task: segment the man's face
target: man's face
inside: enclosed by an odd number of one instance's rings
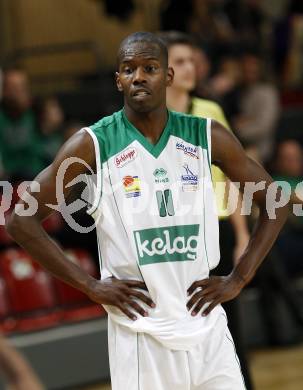
[[[3,99],[7,106],[13,109],[20,111],[26,110],[30,106],[31,102],[31,98],[29,89],[29,85],[27,77],[23,72],[12,70],[14,71],[9,71],[4,75],[3,86]]]
[[[174,88],[188,92],[194,89],[196,80],[196,75],[194,59],[194,51],[192,47],[188,45],[182,44],[173,44],[169,49],[169,66],[173,68],[175,76],[174,77],[173,86]]]
[[[252,55],[247,55],[242,58],[242,67],[243,81],[247,84],[251,84],[255,83],[259,81],[261,76],[261,60],[256,57]]]
[[[119,72],[116,73],[116,80],[118,89],[124,93],[124,103],[137,112],[150,112],[161,106],[166,104],[166,87],[170,85],[173,79],[173,73],[172,69],[168,69],[158,46],[153,44],[136,42],[126,46],[120,54],[119,63]]]
[[[205,82],[207,79],[210,73],[211,68],[211,64],[209,59],[204,51],[199,48],[193,48],[193,55],[197,82]]]
[[[277,166],[279,173],[285,175],[293,177],[301,177],[303,173],[303,165],[302,150],[300,145],[295,141],[289,140],[291,141],[286,141],[281,144],[278,149],[278,153]]]

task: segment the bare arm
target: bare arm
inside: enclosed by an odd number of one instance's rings
[[[234,264],[237,264],[241,255],[242,255],[247,246],[249,239],[250,234],[248,229],[246,216],[241,214],[241,207],[243,199],[240,193],[240,198],[236,210],[229,217],[233,227],[235,234],[235,239],[236,241],[234,250],[233,257]],[[233,184],[228,181],[229,188]]]
[[[84,272],[75,264],[67,260],[66,256],[62,250],[48,235],[42,227],[41,222],[52,213],[53,210],[45,205],[57,203],[56,194],[56,179],[58,171],[62,163],[68,158],[73,157],[77,157],[83,160],[90,166],[94,167],[94,149],[89,135],[83,132],[75,135],[62,147],[53,163],[38,175],[34,180],[40,184],[40,191],[37,193],[28,188],[28,194],[36,199],[38,203],[38,209],[34,216],[19,216],[14,212],[7,225],[7,229],[9,233],[17,242],[21,246],[35,259],[41,263],[47,270],[60,279],[85,293],[87,293],[93,278]],[[67,188],[66,184],[79,175],[86,172],[87,169],[84,164],[75,163],[70,166],[65,175],[63,189],[65,198],[69,195],[71,188]],[[23,201],[18,202],[25,204],[27,200],[26,195]]]
[[[30,389],[35,390],[41,390],[44,388],[29,365],[20,353],[14,348],[9,344],[7,340],[0,336],[0,360],[1,374],[3,374],[6,380],[11,387],[10,388],[18,390],[26,390]]]
[[[253,194],[253,200],[257,203],[260,212],[259,217],[254,230],[252,234],[247,248],[245,252],[242,256],[239,264],[236,268],[236,272],[248,283],[254,275],[256,270],[263,260],[271,248],[287,218],[288,210],[287,205],[283,207],[276,209],[276,219],[270,219],[267,212],[266,203],[266,195],[268,187],[273,181],[267,172],[256,162],[247,156],[241,145],[233,135],[216,122],[212,129],[212,146],[214,163],[218,165],[229,178],[231,181],[240,182],[240,188],[243,193],[245,182],[265,182],[265,189],[257,191]]]
[[[230,180],[236,182],[240,182],[240,188],[242,193],[246,182],[265,182],[265,188],[254,193],[253,199],[259,207],[259,216],[255,227],[249,241],[248,246],[230,275],[223,277],[214,277],[193,283],[188,291],[191,296],[198,287],[202,287],[202,291],[196,292],[190,299],[187,306],[189,310],[193,307],[192,315],[196,315],[205,303],[211,302],[203,314],[207,314],[218,304],[232,299],[239,294],[241,290],[253,277],[258,268],[271,248],[287,218],[288,212],[288,205],[276,209],[276,219],[270,219],[266,208],[266,195],[268,187],[273,181],[266,171],[257,163],[246,155],[241,145],[233,135],[218,123],[214,123],[212,127],[212,159],[214,164],[218,165]]]
[[[130,318],[137,319],[129,309],[129,305],[142,315],[147,315],[146,311],[137,304],[130,296],[138,298],[149,305],[154,305],[148,296],[134,289],[147,289],[142,281],[122,281],[111,279],[100,282],[84,271],[77,265],[69,261],[62,249],[49,236],[42,227],[41,222],[53,211],[46,204],[56,204],[56,180],[60,168],[67,159],[74,157],[83,161],[71,164],[65,173],[62,187],[65,199],[69,194],[71,189],[66,185],[81,174],[87,173],[89,167],[95,170],[95,151],[91,137],[87,132],[83,131],[76,134],[63,146],[52,164],[38,175],[35,180],[40,184],[40,191],[36,193],[29,189],[27,193],[38,201],[38,209],[34,216],[19,216],[14,212],[7,224],[7,231],[16,241],[22,247],[49,272],[66,283],[82,291],[94,301],[101,304],[115,305]],[[26,204],[27,200],[25,196],[19,203]]]

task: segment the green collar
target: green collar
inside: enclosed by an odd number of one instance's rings
[[[135,134],[135,137],[141,144],[154,158],[158,158],[159,156],[166,146],[170,135],[171,121],[171,113],[168,109],[168,119],[165,127],[159,139],[156,144],[152,144],[127,118],[123,107],[122,112],[122,118],[127,129],[131,131]]]

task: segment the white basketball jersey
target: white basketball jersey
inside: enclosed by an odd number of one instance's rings
[[[95,217],[100,257],[101,279],[113,276],[119,279],[141,280],[145,282],[150,296],[157,306],[153,309],[148,307],[143,303],[138,301],[149,313],[149,317],[142,317],[137,313],[138,320],[132,321],[117,308],[110,306],[105,307],[112,320],[137,332],[149,333],[168,348],[187,350],[199,342],[208,329],[214,326],[223,309],[219,305],[207,318],[200,315],[193,317],[186,307],[188,301],[187,290],[193,282],[208,277],[209,273],[219,262],[218,218],[216,212],[210,167],[211,151],[211,121],[175,112],[169,112],[167,124],[157,144],[153,145],[128,120],[123,110],[104,118],[91,127],[86,129],[93,138],[96,155],[97,179],[92,208],[88,211]]]

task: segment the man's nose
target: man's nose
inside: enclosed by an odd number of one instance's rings
[[[138,67],[134,73],[133,82],[133,84],[137,85],[138,84],[144,83],[146,80],[144,69],[142,67]]]

